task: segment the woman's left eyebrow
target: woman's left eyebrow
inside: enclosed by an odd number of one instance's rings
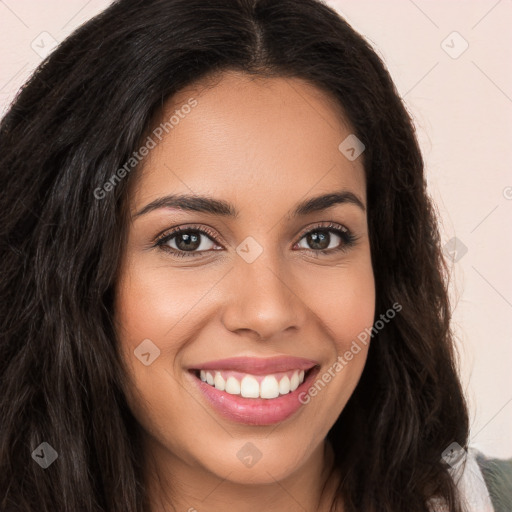
[[[173,194],[156,199],[145,206],[139,211],[133,215],[134,219],[150,212],[161,208],[172,209],[179,209],[189,211],[200,212],[225,217],[237,218],[239,213],[233,205],[226,201],[207,196],[191,195],[179,195]],[[364,203],[357,195],[350,191],[343,190],[337,192],[325,194],[307,199],[297,204],[291,214],[291,218],[308,215],[308,214],[326,209],[338,204],[352,204],[358,206],[364,213],[366,210]]]
[[[354,192],[343,190],[334,193],[330,193],[310,198],[298,204],[292,214],[291,217],[303,216],[314,212],[326,209],[338,204],[352,204],[358,206],[364,213],[366,210],[364,203]]]

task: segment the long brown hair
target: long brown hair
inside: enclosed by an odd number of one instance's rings
[[[343,497],[347,512],[426,512],[429,497],[443,496],[452,511],[461,511],[456,488],[440,455],[454,441],[465,447],[468,436],[468,414],[456,368],[444,266],[434,208],[426,190],[423,162],[410,118],[383,63],[369,45],[335,11],[317,0],[119,0],[73,33],[38,68],[16,98],[0,125],[0,442],[0,509],[11,511],[147,512],[149,508],[138,457],[140,432],[123,396],[123,375],[113,323],[113,292],[125,229],[122,206],[136,169],[99,200],[97,192],[130,157],[168,97],[210,73],[231,69],[268,76],[297,77],[308,80],[340,102],[356,135],[365,145],[369,232],[376,287],[376,318],[396,302],[402,305],[401,313],[373,337],[364,371],[350,400],[328,435],[335,452],[335,463],[343,476],[338,494]],[[58,452],[58,462],[43,470],[30,458],[33,450],[45,441]]]

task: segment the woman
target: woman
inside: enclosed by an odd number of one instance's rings
[[[77,30],[42,64],[17,97],[0,126],[2,245],[0,372],[0,509],[32,511],[297,510],[389,511],[464,510],[465,493],[452,474],[467,463],[468,413],[456,370],[444,268],[433,206],[426,192],[422,160],[411,121],[382,62],[366,42],[330,8],[314,0],[294,1],[121,0]]]

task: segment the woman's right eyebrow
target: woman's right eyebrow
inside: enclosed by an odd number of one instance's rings
[[[168,209],[180,209],[188,211],[201,212],[219,216],[236,218],[239,215],[234,206],[226,201],[207,196],[191,195],[180,195],[173,194],[158,198],[148,204],[139,211],[133,215],[134,219],[155,210],[163,208]]]
[[[155,210],[163,208],[168,209],[178,209],[189,211],[200,212],[224,217],[237,218],[239,213],[233,205],[226,201],[208,196],[190,195],[180,195],[173,194],[155,199],[133,215],[134,219]],[[363,202],[354,192],[346,190],[342,190],[337,192],[325,194],[306,199],[297,204],[291,214],[290,218],[307,215],[311,213],[327,209],[338,204],[352,204],[358,206],[363,212],[367,211]]]

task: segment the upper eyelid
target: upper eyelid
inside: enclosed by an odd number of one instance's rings
[[[193,231],[197,231],[208,238],[213,242],[217,243],[217,241],[213,239],[213,235],[212,235],[203,227],[196,226],[190,225],[192,226],[188,226],[182,227],[183,226],[178,226],[174,228],[168,229],[159,234],[154,240],[156,244],[164,240],[168,240],[182,232]]]

